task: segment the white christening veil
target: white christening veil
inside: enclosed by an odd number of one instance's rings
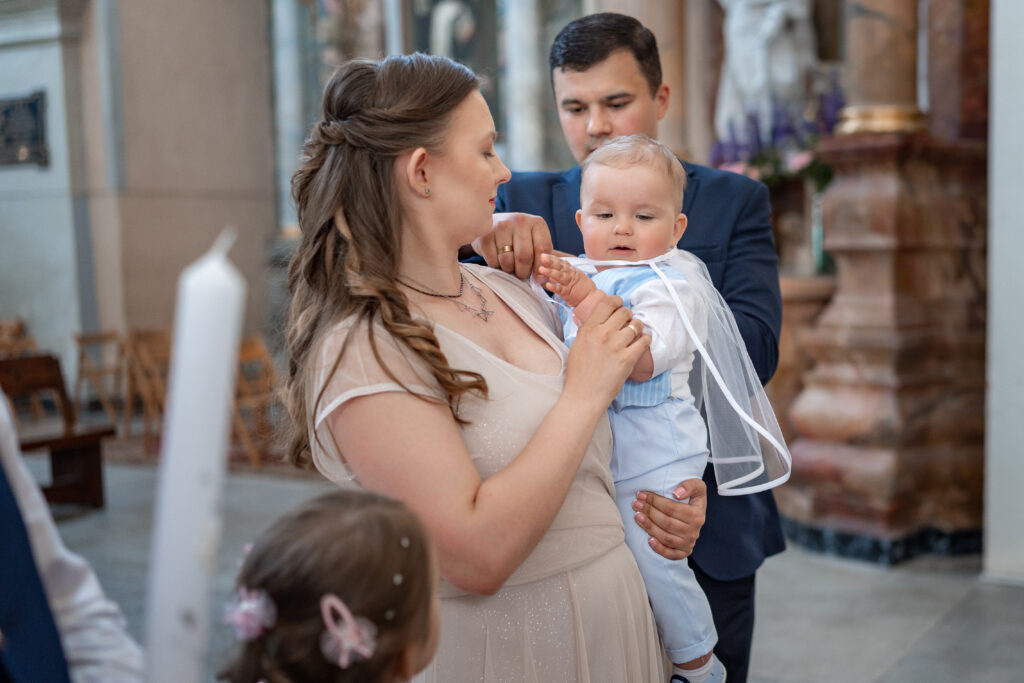
[[[584,258],[570,258],[566,261],[587,273],[597,272],[595,266],[649,267],[661,280],[697,350],[690,376],[690,388],[698,409],[706,417],[709,439],[709,461],[713,464],[719,495],[744,495],[766,490],[784,483],[791,474],[791,457],[767,397],[752,364],[732,313],[713,284],[703,262],[688,252],[673,249],[659,257],[643,261],[596,261]],[[696,299],[690,311],[706,311],[706,336],[698,335],[697,330],[705,326],[691,320],[667,270],[675,271],[685,279]]]

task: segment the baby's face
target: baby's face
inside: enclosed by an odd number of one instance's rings
[[[638,261],[657,257],[676,245],[686,227],[686,217],[680,211],[672,181],[665,172],[649,165],[637,165],[620,168],[596,164],[587,168],[581,188],[581,209],[575,216],[582,233],[586,257],[596,260],[621,260]]]

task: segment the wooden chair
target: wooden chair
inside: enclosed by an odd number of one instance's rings
[[[172,335],[168,329],[132,330],[125,344],[128,388],[126,392],[125,408],[123,418],[123,432],[129,435],[131,428],[130,424],[136,400],[141,403],[143,412],[143,436],[146,450],[152,452],[162,427],[162,419],[165,407],[167,377],[170,363]]]
[[[0,324],[0,358],[8,358],[26,355],[38,355],[39,351],[35,339],[27,333],[27,327],[23,319],[1,319]],[[38,394],[32,393],[28,397],[30,403],[33,419],[40,420],[45,416],[45,410]],[[18,423],[18,416],[12,409],[12,414],[17,425]]]
[[[241,441],[251,463],[258,467],[261,463],[261,454],[269,451],[273,434],[271,412],[277,401],[276,393],[278,378],[272,357],[261,335],[255,335],[242,340],[239,352],[236,393],[233,409],[234,430]],[[251,415],[253,424],[252,431],[244,419],[243,410]],[[261,446],[257,450],[253,433]]]
[[[115,433],[114,427],[88,428],[78,424],[73,405],[68,398],[59,362],[55,356],[39,355],[5,359],[0,359],[0,386],[9,397],[42,392],[53,392],[61,415],[60,424],[55,425],[51,422],[23,424],[18,427],[21,451],[49,449],[52,481],[43,491],[47,501],[58,503],[78,503],[100,508],[104,506],[101,441]]]
[[[85,383],[91,384],[105,413],[112,423],[117,423],[117,412],[108,389],[112,389],[113,397],[123,396],[121,392],[124,372],[124,347],[121,339],[117,332],[107,331],[88,334],[78,333],[74,334],[74,340],[78,349],[78,375],[76,379],[74,393],[74,405],[78,407],[82,406],[82,390]]]
[[[32,355],[39,352],[34,338],[28,334],[25,322],[20,319],[2,319],[0,323],[0,357],[11,357],[21,355]]]

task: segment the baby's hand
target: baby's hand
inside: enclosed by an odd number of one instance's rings
[[[562,297],[568,305],[574,308],[578,307],[588,295],[594,292],[596,287],[592,280],[581,271],[560,258],[551,254],[543,254],[537,271],[548,279],[543,286],[550,291]]]

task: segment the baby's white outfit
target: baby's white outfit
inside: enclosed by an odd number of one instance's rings
[[[673,489],[685,479],[702,478],[709,456],[707,427],[695,403],[689,382],[696,348],[666,287],[649,265],[612,267],[590,275],[597,287],[608,294],[619,296],[653,338],[650,349],[654,365],[652,379],[642,382],[627,380],[608,412],[614,440],[611,467],[617,502],[626,530],[626,540],[640,568],[660,633],[670,660],[675,663],[687,662],[711,651],[717,640],[709,604],[687,562],[666,559],[648,546],[648,534],[633,521],[632,503],[638,490],[649,490],[671,499]],[[706,312],[682,273],[662,265],[698,336],[706,335]],[[578,329],[570,311],[560,308],[565,342],[572,345]]]

